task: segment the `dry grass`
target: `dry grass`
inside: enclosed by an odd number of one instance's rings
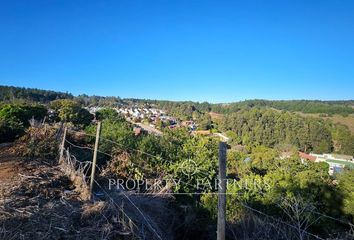
[[[210,118],[211,116],[212,121],[220,121],[224,119],[224,115],[219,113],[211,112],[209,112]]]
[[[119,207],[111,202],[104,202],[100,201],[93,203],[84,200],[80,197],[81,185],[76,186],[75,182],[71,181],[69,176],[65,175],[61,166],[49,164],[39,159],[24,162],[22,158],[16,157],[15,152],[1,148],[0,155],[0,163],[7,162],[10,157],[12,163],[13,161],[19,164],[13,164],[15,177],[8,181],[0,182],[3,189],[0,194],[0,239],[8,240],[17,239],[99,239],[135,239],[136,236],[131,227],[128,219],[124,217]],[[7,169],[11,168],[10,164]]]
[[[352,116],[345,117],[338,115],[336,115],[332,117],[325,117],[325,119],[329,119],[331,120],[335,123],[339,123],[347,126],[354,135],[354,116],[350,115]]]
[[[340,115],[326,116],[321,116],[321,114],[313,114],[297,112],[299,115],[307,117],[314,117],[332,121],[333,123],[337,123],[342,124],[348,127],[350,131],[354,134],[354,115],[350,115],[345,117]]]

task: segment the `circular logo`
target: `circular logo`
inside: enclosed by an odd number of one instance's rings
[[[185,161],[181,164],[180,169],[181,169],[183,174],[189,177],[193,176],[197,171],[198,170],[197,168],[197,164],[192,160],[190,159]]]

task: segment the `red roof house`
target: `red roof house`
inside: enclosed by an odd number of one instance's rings
[[[309,154],[303,152],[299,152],[299,157],[302,159],[304,159],[312,161],[316,161],[317,158],[314,156],[309,155]]]

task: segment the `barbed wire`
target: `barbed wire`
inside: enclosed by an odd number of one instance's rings
[[[142,164],[133,163],[135,162],[130,162],[131,165],[136,168],[141,169],[148,172],[154,173],[156,172],[152,169],[146,168],[147,167],[140,165]],[[94,151],[94,149],[86,146],[79,146],[74,144],[67,140],[66,141],[67,143],[75,147],[82,149],[86,149]],[[105,152],[101,151],[99,152],[103,154],[104,154],[113,158],[114,156]],[[96,163],[96,168],[98,168],[101,173],[102,171],[102,169]],[[76,159],[73,159],[79,164],[83,163],[81,162]],[[179,181],[187,185],[192,186],[192,185],[185,182]],[[85,173],[86,176],[87,174],[89,169],[87,169]],[[88,162],[88,163],[92,165],[92,162]],[[143,194],[148,194],[146,193],[145,193]],[[152,194],[151,192],[150,194]]]
[[[170,159],[162,158],[161,156],[157,156],[147,152],[137,149],[132,148],[124,145],[124,144],[102,137],[100,137],[100,140],[103,140],[122,147],[131,151],[132,151],[149,156],[156,159],[161,160],[168,162],[172,164],[175,164],[178,163]],[[73,130],[69,130],[71,131],[85,135],[96,138],[96,136],[94,135],[83,132]],[[206,177],[209,178],[209,173],[208,173],[204,171],[199,171],[199,173],[200,173]],[[109,155],[110,154],[104,153],[107,155]],[[112,156],[111,154],[110,156]]]
[[[94,181],[96,184],[110,200],[121,212],[132,224],[132,225],[138,229],[139,229],[139,228],[129,216],[125,213],[124,209],[115,202],[115,201],[105,190],[95,179]]]
[[[344,221],[344,220],[336,218],[332,216],[327,215],[316,211],[314,210],[312,210],[308,211],[313,213],[329,219],[345,224],[351,227],[354,227],[354,225],[352,223]],[[261,191],[257,191],[257,193],[263,195],[264,197],[266,193],[265,193]]]
[[[86,146],[79,146],[70,142],[71,141],[65,140],[67,143],[75,147],[83,149],[88,149],[94,151],[94,149]],[[137,167],[146,171],[155,172],[151,169],[148,169],[145,167],[136,163],[130,162],[133,166]],[[185,184],[185,185],[190,187],[195,188],[195,186],[191,184],[186,182],[179,179],[179,182]],[[179,193],[177,194],[189,195],[193,194],[197,195],[201,195],[203,193]],[[98,151],[103,154],[104,154],[113,158],[114,156],[105,152],[101,151]],[[142,193],[145,194],[159,194],[157,193]],[[101,170],[98,166],[98,164],[96,164],[96,166],[101,172]],[[229,195],[233,193],[226,193],[226,195],[229,194]],[[80,163],[81,162],[75,159],[76,161]],[[168,194],[172,194],[170,193],[165,193]],[[93,163],[91,162],[90,162],[91,164]],[[174,192],[173,194],[175,194]],[[161,196],[161,193],[160,194]]]
[[[67,143],[75,147],[82,149],[86,149],[94,151],[94,149],[86,146],[79,146],[70,142],[71,141],[65,140]],[[141,165],[136,163],[130,162],[133,166],[140,168],[146,171],[155,172],[151,169],[147,169],[149,168],[144,167]],[[112,158],[116,157],[115,156],[105,152],[98,150],[99,153],[103,154]],[[96,166],[99,170],[101,170],[98,165],[97,163]],[[90,162],[91,164],[93,163],[91,162]],[[78,162],[80,162],[79,160]]]
[[[351,226],[349,227],[354,227],[354,224],[345,221],[331,216],[315,211],[312,210],[311,212],[318,215],[322,216],[322,217],[330,219],[335,221],[340,222],[344,224]]]
[[[71,145],[77,148],[84,149],[86,149],[94,151],[94,149],[86,146],[80,146],[75,144],[71,142],[66,139],[65,138],[65,142],[66,142]],[[110,157],[114,157],[112,155],[99,150],[96,151],[102,154],[106,155]]]
[[[152,232],[156,235],[158,239],[162,240],[161,236],[160,236],[149,222],[142,211],[138,208],[134,202],[124,193],[124,191],[119,192],[123,194],[123,195],[132,205],[142,216],[145,221],[149,227]],[[97,185],[110,199],[123,213],[135,226],[138,230],[139,229],[137,226],[129,216],[116,204],[114,200],[105,190],[95,179],[94,181]]]
[[[257,209],[251,207],[246,204],[239,202],[239,204],[251,211],[254,212],[255,212],[264,216],[272,219],[273,220],[283,224],[287,226],[295,229],[298,230],[298,227],[297,227],[293,225],[283,221],[279,219],[269,215]],[[301,229],[302,232],[308,235],[317,238],[315,239],[324,240],[326,239],[320,237],[305,230],[303,230]]]
[[[175,164],[175,162],[169,159],[166,159],[138,149],[134,149],[130,147],[125,146],[125,145],[112,140],[105,138],[101,137],[99,138],[103,140],[117,145],[130,150],[133,151],[155,158],[163,160],[170,163]],[[315,214],[317,214],[328,219],[329,219],[346,224],[352,227],[354,226],[353,224],[337,218],[312,210],[311,212]],[[69,130],[75,132],[95,138],[97,136],[83,132],[73,130]],[[97,151],[99,152],[113,158],[113,155],[101,151]],[[196,187],[190,184],[186,183],[187,182],[180,181],[180,182],[192,187]],[[148,170],[146,168],[136,165],[144,170]],[[80,148],[84,148],[94,150],[94,149],[86,147],[82,147]],[[228,193],[225,195],[233,195],[233,193]],[[263,215],[267,215],[268,217],[272,217],[262,212]],[[318,239],[322,239],[317,236],[312,234],[314,237],[318,237]],[[70,143],[71,144],[77,147],[79,147],[81,147],[74,144]],[[206,173],[200,172],[203,174],[209,175]],[[192,193],[185,193],[188,194],[194,194]],[[137,164],[133,163],[131,164],[135,165]],[[157,194],[155,193],[150,193],[153,194]],[[248,208],[252,208],[250,207],[248,206]],[[260,211],[255,209],[256,211]],[[296,226],[291,226],[294,227]]]

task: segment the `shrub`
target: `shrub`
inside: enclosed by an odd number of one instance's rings
[[[47,127],[39,128],[34,128],[32,127],[27,130],[25,135],[18,140],[18,142],[21,146],[19,152],[21,155],[30,158],[40,158],[48,160],[52,163],[56,162],[59,150],[59,143],[56,139],[56,132],[54,128],[45,128]]]
[[[10,120],[6,120],[0,119],[0,143],[5,142],[11,142],[15,140],[19,135],[23,134],[24,130],[22,123],[16,121]]]
[[[47,115],[47,110],[44,106],[38,105],[14,104],[6,104],[0,107],[0,142],[7,142],[12,141],[24,133],[25,128],[29,126],[29,120],[33,118],[36,119],[42,119]]]
[[[51,108],[52,108],[59,113],[58,116],[61,121],[68,122],[72,122],[74,125],[79,126],[88,126],[91,122],[93,118],[93,115],[89,113],[86,109],[82,108],[81,108],[80,104],[72,100],[66,99],[62,99],[64,100],[56,100],[51,102],[50,104]]]
[[[114,121],[124,121],[124,117],[119,114],[118,112],[113,109],[109,108],[105,108],[96,112],[96,119],[99,120],[104,120],[106,119]]]

